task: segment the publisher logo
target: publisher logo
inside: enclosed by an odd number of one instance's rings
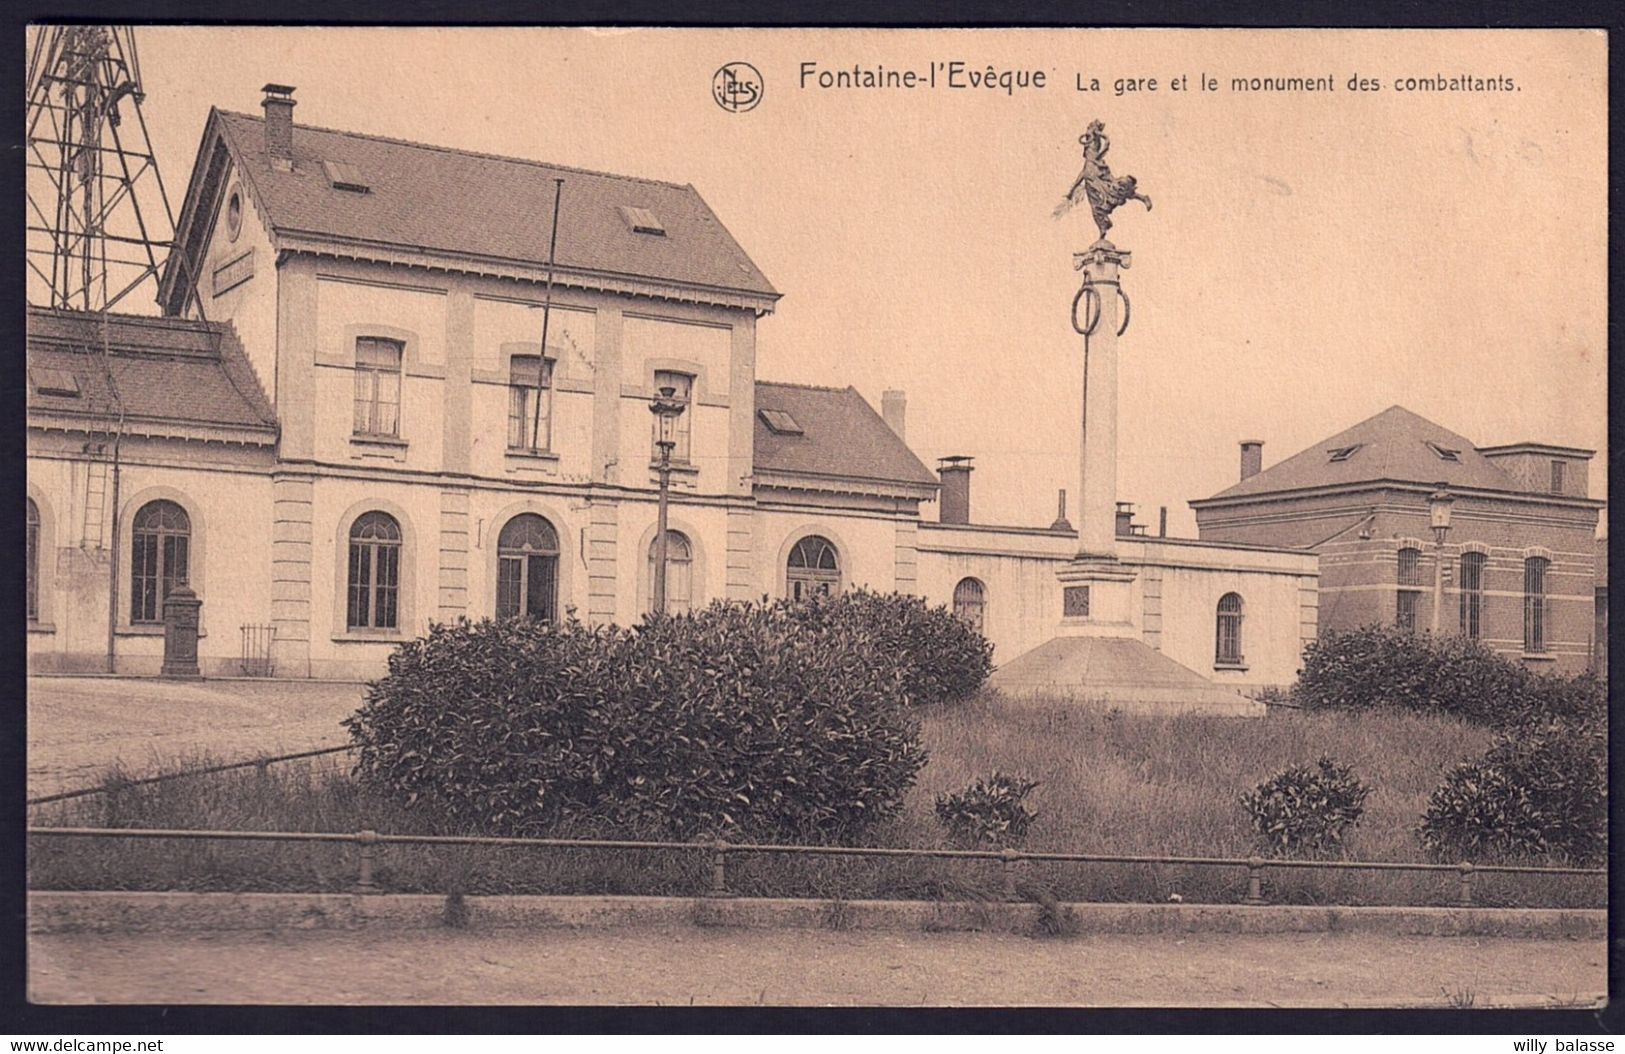
[[[743,62],[731,62],[719,68],[712,78],[712,96],[719,106],[728,112],[741,113],[755,108],[763,97],[764,85],[760,72],[751,64]]]

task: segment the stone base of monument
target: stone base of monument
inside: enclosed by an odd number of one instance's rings
[[[1155,714],[1190,713],[1221,716],[1264,717],[1265,705],[1213,683],[1135,638],[1060,635],[994,671],[988,685],[1016,703],[1057,702]]]

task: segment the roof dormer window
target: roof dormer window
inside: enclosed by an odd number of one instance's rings
[[[28,372],[38,395],[47,396],[77,398],[82,394],[76,375],[68,369],[33,367]]]
[[[1347,461],[1364,445],[1357,443],[1348,446],[1330,449],[1328,459],[1330,463],[1335,463]]]
[[[804,430],[789,412],[775,409],[760,409],[758,413],[763,422],[773,434],[785,436],[799,436],[804,434]]]
[[[324,160],[321,165],[333,188],[358,193],[369,193],[372,188],[357,166],[347,162]]]
[[[1460,463],[1460,449],[1446,448],[1439,444],[1428,440],[1426,444],[1441,460]]]
[[[664,237],[667,233],[664,226],[651,210],[642,207],[621,205],[619,211],[633,233]]]

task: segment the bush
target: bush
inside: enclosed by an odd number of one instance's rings
[[[1451,771],[1431,797],[1418,832],[1424,846],[1437,855],[1474,860],[1555,854],[1582,865],[1597,864],[1606,858],[1607,826],[1606,790],[1607,782],[1606,734],[1601,721],[1555,721],[1500,734],[1482,759],[1461,764]]]
[[[905,703],[916,705],[960,701],[981,689],[992,670],[992,645],[978,632],[943,606],[928,606],[921,597],[897,593],[883,594],[861,589],[830,596],[816,595],[786,610],[795,618],[813,626],[832,628],[870,642],[896,661],[901,671],[901,688]]]
[[[938,794],[935,804],[936,815],[952,840],[962,845],[975,847],[989,845],[1004,847],[1021,843],[1038,813],[1023,803],[1026,795],[1038,786],[1038,782],[995,772],[989,780],[978,780],[957,794]]]
[[[1379,626],[1366,626],[1348,632],[1328,634],[1306,647],[1302,671],[1293,694],[1303,707],[1361,710],[1388,707],[1454,716],[1493,727],[1512,727],[1535,721],[1600,715],[1606,704],[1602,683],[1588,674],[1567,678],[1534,673],[1520,663],[1494,653],[1480,643],[1459,636],[1435,637]]]
[[[1241,803],[1248,813],[1260,842],[1271,854],[1292,855],[1323,852],[1339,847],[1347,830],[1358,822],[1371,788],[1354,777],[1351,770],[1322,755],[1313,769],[1306,766],[1289,768],[1242,795]]]
[[[634,629],[507,620],[433,627],[427,637],[404,644],[389,658],[389,675],[371,685],[361,709],[346,723],[359,749],[356,773],[363,783],[406,805],[430,807],[439,817],[477,830],[537,834],[565,821],[674,836],[834,837],[894,814],[925,760],[916,725],[899,706],[901,673],[892,656],[845,627],[806,618],[784,602],[762,606],[718,603],[690,616],[652,618]]]

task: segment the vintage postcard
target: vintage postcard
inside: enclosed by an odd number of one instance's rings
[[[30,998],[39,1004],[146,1003],[1592,1008],[1606,999],[1607,35],[1587,30],[946,30],[116,26],[37,24],[27,31],[27,579]]]

